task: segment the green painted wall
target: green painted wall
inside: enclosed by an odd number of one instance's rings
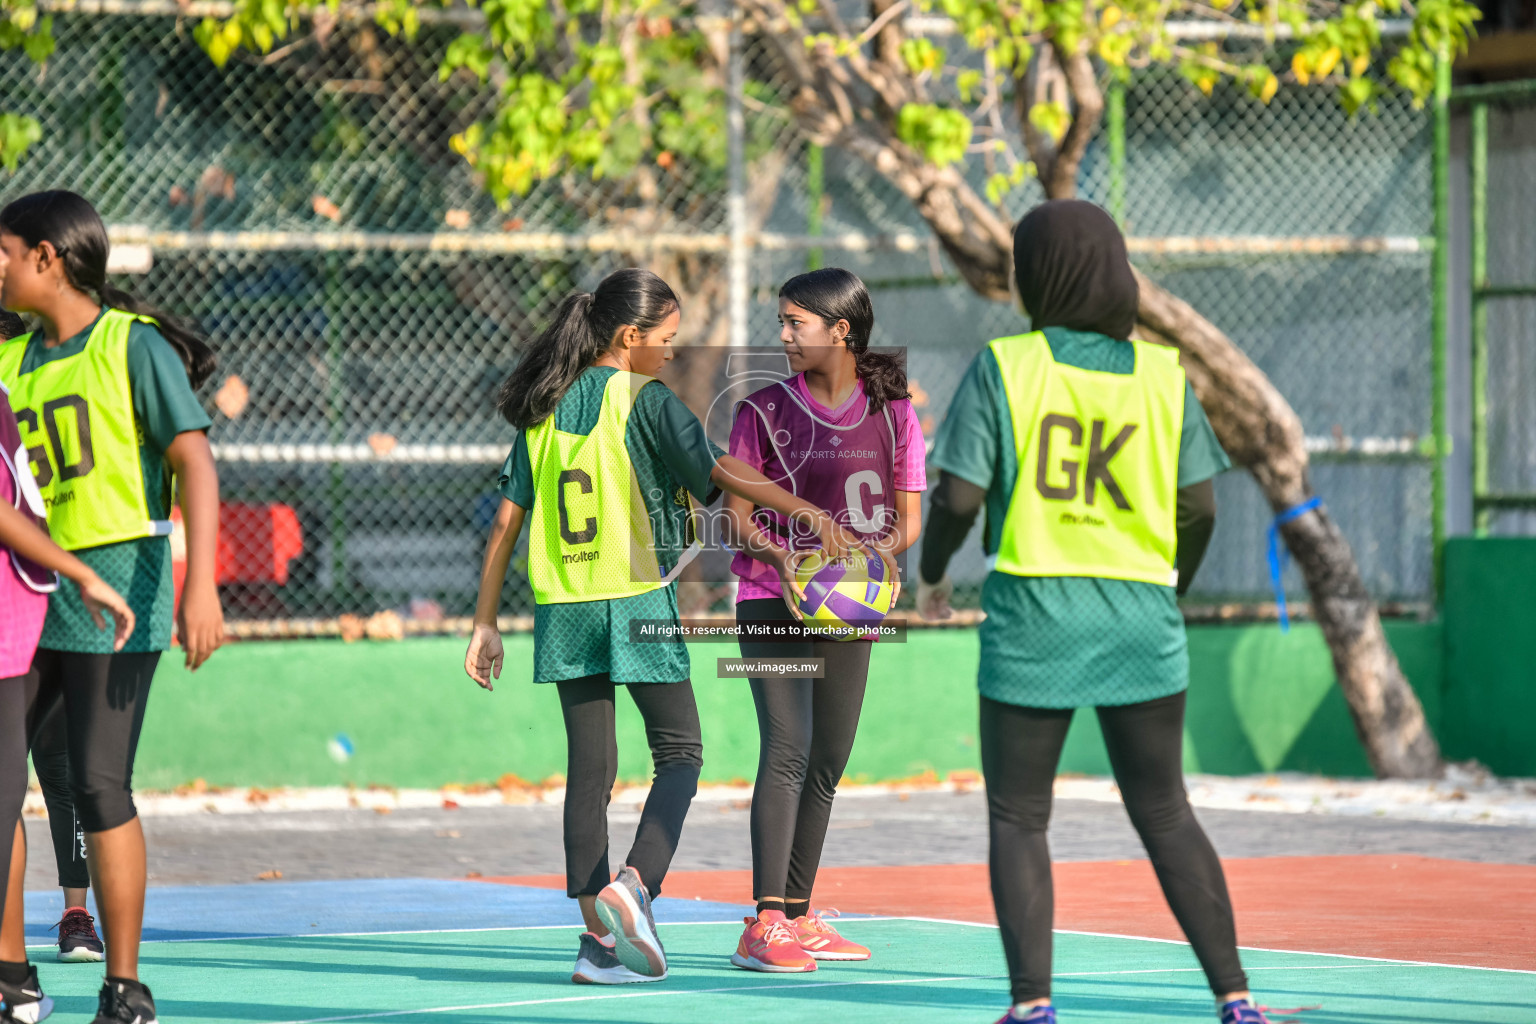
[[[1446,675],[1441,739],[1447,757],[1457,759],[1475,758],[1500,775],[1536,776],[1536,538],[1459,538],[1448,541],[1445,551],[1445,625]]]
[[[252,642],[228,646],[194,676],[168,655],[155,681],[135,776],[140,789],[168,789],[201,777],[213,785],[381,785],[419,787],[494,780],[507,771],[533,781],[564,771],[564,734],[554,687],[530,685],[531,636],[507,637],[506,669],[493,694],[482,691],[462,674],[464,642],[457,638],[418,639],[395,643],[322,641]],[[1229,774],[1292,769],[1338,775],[1368,775],[1319,632],[1305,624],[1284,635],[1273,625],[1190,629],[1191,681],[1186,756],[1189,769]],[[876,645],[864,715],[848,773],[856,779],[878,780],[979,768],[975,729],[977,637],[973,630],[913,630],[907,643]],[[693,676],[704,731],[706,780],[747,780],[754,776],[758,736],[746,681],[715,679],[715,658],[736,654],[732,644],[694,645]],[[1436,624],[1392,623],[1386,631],[1434,724],[1440,719],[1441,631]],[[1061,770],[1099,774],[1109,771],[1094,715],[1082,712],[1069,735]],[[642,727],[634,707],[621,699],[619,741],[621,778],[640,779],[649,772]],[[356,752],[345,765],[330,760],[326,742],[340,732],[351,738]]]

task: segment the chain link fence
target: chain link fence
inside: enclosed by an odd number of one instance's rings
[[[1486,356],[1484,388],[1485,414],[1482,429],[1486,470],[1485,493],[1492,495],[1526,495],[1523,502],[1490,506],[1480,526],[1495,534],[1536,534],[1536,452],[1536,363],[1536,238],[1529,229],[1529,188],[1536,171],[1536,94],[1526,93],[1486,104],[1486,215],[1485,258],[1486,282],[1473,282],[1488,289],[1481,298],[1485,323],[1483,335]]]
[[[251,635],[336,631],[340,617],[390,612],[404,631],[460,628],[473,606],[481,551],[496,504],[496,475],[513,435],[492,409],[493,390],[560,297],[623,265],[647,265],[674,283],[686,306],[680,344],[721,345],[731,338],[729,175],[723,160],[643,169],[634,181],[549,180],[501,211],[482,192],[447,140],[484,113],[479,93],[437,79],[437,62],[455,27],[427,24],[412,45],[357,24],[338,27],[325,46],[303,45],[215,69],[175,14],[57,14],[58,51],[43,73],[16,56],[0,66],[6,105],[41,119],[46,135],[4,185],[5,194],[67,186],[92,198],[111,227],[130,290],[201,319],[222,362],[206,393],[225,498],[225,542],[237,556],[220,573],[232,628]],[[1375,114],[1346,117],[1329,91],[1285,86],[1266,108],[1228,84],[1208,98],[1174,74],[1152,71],[1127,86],[1124,219],[1137,263],[1220,325],[1267,372],[1300,413],[1315,454],[1314,483],[1351,540],[1367,583],[1382,601],[1425,602],[1431,593],[1430,468],[1417,443],[1430,432],[1429,120],[1403,100],[1385,98]],[[1027,329],[1019,312],[971,293],[895,187],[846,153],[807,146],[793,131],[770,48],[745,40],[745,215],[748,343],[774,347],[777,284],[816,263],[845,266],[862,276],[876,297],[876,345],[905,346],[919,415],[930,441],[970,360],[991,338]],[[1218,530],[1191,600],[1242,605],[1272,600],[1262,545],[1270,510],[1244,473],[1220,479]],[[1102,137],[1091,145],[1082,167],[1083,197],[1110,205],[1111,163]],[[953,565],[962,600],[974,601],[986,567],[975,543]],[[514,570],[503,594],[509,617],[532,611],[525,576]],[[692,611],[729,608],[720,587],[691,595]],[[1014,216],[1041,198],[1031,183],[1006,198]]]

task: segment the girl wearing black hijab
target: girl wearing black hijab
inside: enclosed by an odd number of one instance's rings
[[[1211,479],[1230,465],[1171,348],[1130,340],[1139,294],[1119,229],[1099,207],[1076,200],[1046,202],[1023,219],[1014,234],[1015,284],[1034,332],[995,340],[974,360],[949,409],[930,459],[941,469],[921,558],[917,606],[926,619],[950,615],[946,566],[983,506],[987,510],[984,545],[993,566],[984,584],[979,677],[981,754],[988,795],[991,885],[1011,980],[1012,1009],[1000,1022],[1055,1023],[1050,994],[1053,894],[1047,832],[1055,771],[1075,708],[1095,707],[1117,783],[1171,907],[1208,976],[1223,1024],[1267,1024],[1248,994],[1223,868],[1187,802],[1182,771],[1183,727],[1188,670],[1186,636],[1175,596],[1187,589],[1215,524]]]

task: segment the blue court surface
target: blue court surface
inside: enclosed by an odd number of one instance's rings
[[[157,888],[149,892],[141,975],[155,992],[160,1019],[170,1022],[263,1022],[288,1024],[389,1019],[567,1022],[735,1021],[771,1015],[853,1022],[993,1022],[1007,1005],[1007,986],[996,928],[971,923],[852,915],[839,922],[843,933],[870,946],[874,957],[866,963],[826,964],[810,975],[772,976],[737,970],[728,961],[750,907],[662,898],[656,906],[672,974],[660,983],[610,987],[574,986],[569,979],[580,929],[574,904],[559,891],[467,881],[408,879]],[[1471,1024],[1536,1022],[1536,974],[1291,952],[1248,950],[1243,958],[1265,1003],[1299,1011],[1273,1018],[1320,1024]],[[1055,996],[1063,1023],[1213,1021],[1211,998],[1192,954],[1184,944],[1122,936],[1057,933]],[[94,1011],[101,966],[56,964],[47,954],[61,906],[56,892],[28,894],[28,940],[45,988],[57,1001],[55,1020],[86,1018]]]

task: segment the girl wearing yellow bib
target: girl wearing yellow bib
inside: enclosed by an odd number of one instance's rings
[[[983,505],[987,511],[985,548],[996,560],[984,586],[979,679],[981,757],[988,797],[992,893],[1011,980],[1012,1008],[1002,1021],[1055,1024],[1050,985],[1053,901],[1047,833],[1054,775],[1075,707],[1094,706],[1124,802],[1173,911],[1203,967],[1223,1024],[1265,1024],[1248,997],[1222,865],[1187,802],[1182,769],[1184,700],[1188,673],[1185,633],[1175,596],[1189,584],[1210,537],[1215,512],[1211,478],[1229,465],[1172,349],[1129,340],[1139,294],[1119,230],[1107,213],[1084,201],[1054,201],[1039,206],[1020,222],[1014,236],[1015,281],[1035,332],[995,340],[977,357],[953,400],[930,460],[940,468],[919,569],[918,608],[928,619],[949,617],[946,565]]]
[[[34,666],[40,690],[29,721],[29,740],[54,706],[62,705],[69,769],[67,798],[85,834],[87,860],[105,931],[106,979],[95,1021],[155,1021],[153,999],[136,974],[146,879],[144,838],[131,797],[132,768],[150,684],[160,654],[171,645],[172,605],[168,522],[175,480],[187,533],[188,573],[176,625],[189,668],[197,668],[221,642],[224,626],[213,576],[219,507],[217,476],[205,431],[210,421],[193,392],[213,370],[213,355],[196,331],[178,318],[149,308],[106,283],[108,240],[103,223],[88,201],[71,192],[29,194],[0,210],[0,305],[40,320],[40,328],[0,346],[0,380],[8,389],[53,538],[124,595],[138,620],[121,652],[92,622],[77,590],[65,586],[52,594]],[[0,974],[24,954],[0,941]],[[0,934],[19,937],[20,929],[6,926]]]
[[[501,388],[498,409],[520,432],[500,476],[502,499],[488,543],[465,671],[488,691],[500,674],[504,655],[496,621],[507,566],[526,519],[530,582],[535,596],[534,681],[556,684],[567,734],[568,764],[564,817],[567,893],[578,900],[585,925],[572,981],[609,984],[658,980],[666,975],[666,960],[651,914],[697,784],[703,755],[687,650],[676,637],[655,641],[643,630],[677,624],[674,578],[698,550],[692,540],[693,501],[709,505],[723,489],[812,524],[830,552],[846,552],[855,540],[823,511],[790,494],[708,441],[698,420],[655,375],[669,358],[682,311],[671,288],[653,273],[631,268],[606,277],[593,292],[568,296]],[[627,861],[610,885],[606,809],[617,771],[614,725],[615,689],[626,686],[644,720],[656,774]]]

